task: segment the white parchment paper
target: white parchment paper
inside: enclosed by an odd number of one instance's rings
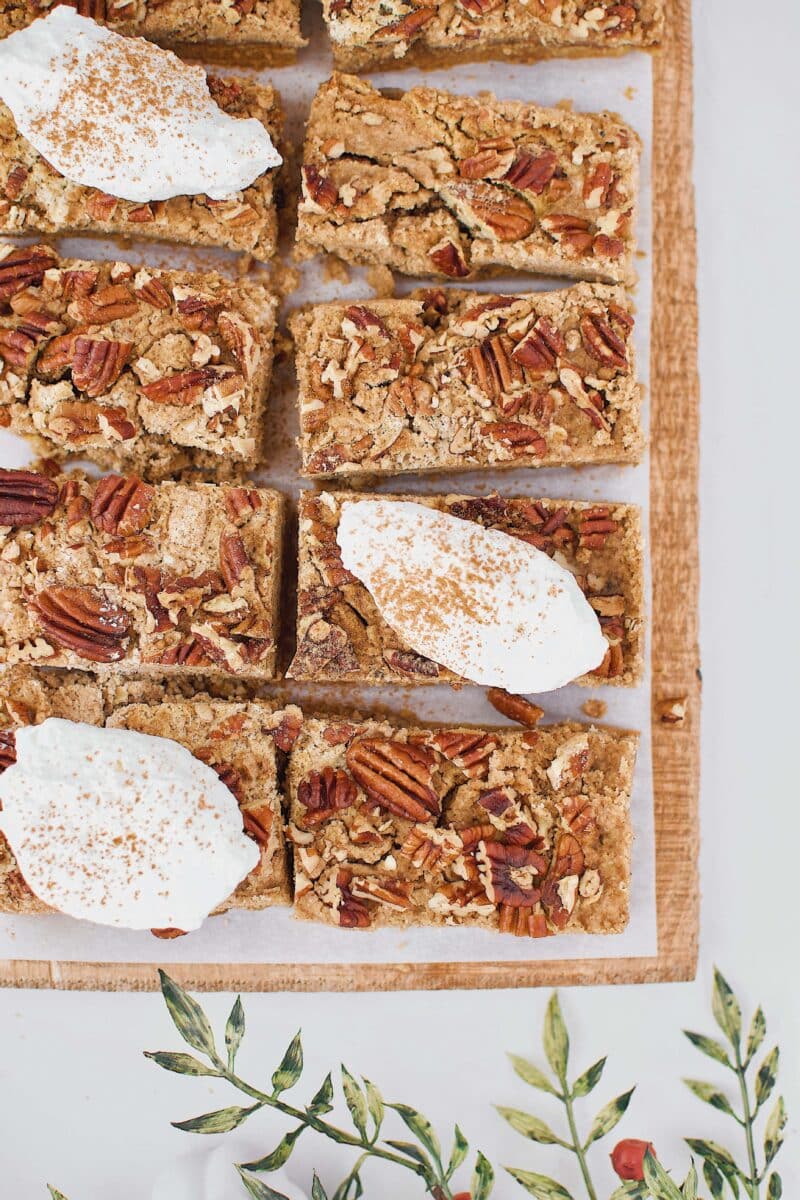
[[[58,916],[0,917],[0,958],[111,962],[303,963],[527,961],[541,959],[652,956],[656,954],[655,863],[650,721],[649,628],[648,672],[638,689],[569,687],[540,699],[550,721],[567,718],[586,720],[579,707],[587,698],[600,698],[609,705],[603,722],[642,732],[631,804],[634,833],[630,924],[624,933],[612,936],[571,935],[534,941],[465,929],[348,931],[297,921],[288,909],[231,913],[208,920],[201,931],[166,943],[146,934],[104,929]],[[372,76],[376,85],[407,88],[421,83],[473,95],[490,90],[502,99],[521,99],[549,105],[571,100],[577,109],[617,111],[642,135],[644,146],[638,240],[640,249],[635,338],[641,379],[647,384],[650,345],[651,245],[650,133],[652,126],[652,76],[649,56],[634,54],[617,58],[552,62],[528,66],[488,63],[439,72],[402,71]],[[378,490],[429,493],[448,491],[483,494],[496,487],[505,494],[632,502],[641,505],[648,528],[649,466],[647,458],[639,467],[508,471],[498,475],[478,472],[426,479],[400,478],[383,482]],[[502,720],[486,701],[484,689],[438,686],[424,689],[357,689],[352,700],[362,713],[372,702],[427,721],[500,724]],[[279,88],[288,114],[287,135],[299,145],[308,108],[317,86],[330,74],[331,61],[317,6],[307,16],[307,27],[314,26],[311,43],[296,66],[263,74]],[[290,389],[277,389],[270,406],[272,454],[259,479],[294,496],[299,489],[294,397]],[[58,249],[73,256],[123,258],[159,266],[212,266],[230,271],[234,258],[222,252],[191,252],[141,242],[123,250],[115,244],[65,238]],[[372,293],[361,271],[352,270],[347,284],[327,277],[319,261],[302,266],[300,288],[288,297],[288,306],[310,301],[369,297]],[[479,285],[480,290],[513,293],[561,284],[516,275]],[[25,444],[4,432],[0,436],[0,466],[22,466],[31,458]],[[310,708],[324,704],[325,688],[312,691],[289,683],[274,689],[281,701],[291,697]],[[332,703],[347,701],[338,684],[328,694]],[[418,280],[400,280],[398,292],[420,285]],[[649,407],[645,390],[644,418],[647,429]],[[293,613],[285,612],[284,622],[293,622]]]

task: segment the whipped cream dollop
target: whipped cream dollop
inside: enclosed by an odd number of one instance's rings
[[[411,648],[473,682],[522,694],[553,690],[600,665],[607,648],[596,617],[571,573],[545,554],[518,538],[410,501],[371,499],[344,502],[337,535],[344,566],[368,588],[383,618]]]
[[[176,55],[140,38],[126,38],[81,16],[70,6],[58,5],[46,16],[0,41],[0,97],[10,109],[20,132],[50,164],[72,182],[96,188],[125,200],[143,202],[204,193],[213,199],[225,199],[253,182],[264,171],[282,161],[261,121],[230,117],[211,99],[204,69],[185,65]]]
[[[65,914],[100,924],[134,929],[195,929],[259,862],[259,847],[243,833],[242,818],[235,798],[214,771],[173,740],[127,730],[96,727],[52,717],[40,725],[16,730],[16,762],[0,776],[0,829],[8,841],[25,881],[40,900]]]

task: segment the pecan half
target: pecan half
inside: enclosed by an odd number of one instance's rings
[[[55,267],[57,260],[53,251],[43,246],[31,246],[13,250],[0,259],[0,300],[7,300],[28,287],[40,285],[47,270]]]
[[[133,343],[79,336],[74,341],[72,364],[72,378],[76,387],[90,397],[95,398],[104,394],[116,382],[128,360]]]
[[[243,487],[233,487],[224,489],[223,499],[227,515],[233,523],[240,524],[251,517],[253,513],[262,507],[262,500],[257,490]]]
[[[59,489],[56,483],[43,474],[31,471],[1,469],[0,474],[0,525],[15,527],[19,527],[32,525],[52,514],[58,502]]]
[[[15,162],[12,165],[7,176],[4,190],[7,198],[13,201],[19,199],[23,191],[29,172],[27,168],[21,163]]]
[[[625,341],[620,337],[600,313],[588,313],[581,319],[580,327],[583,344],[590,356],[604,365],[624,370],[628,367],[627,349]]]
[[[505,393],[524,383],[524,372],[517,359],[511,355],[515,345],[507,334],[497,334],[468,349],[465,354],[468,369],[475,384],[492,400],[496,402]]]
[[[545,151],[537,156],[525,149],[519,151],[503,177],[503,179],[517,189],[530,191],[536,195],[542,194],[552,180],[558,165],[557,157],[553,151]]]
[[[514,908],[530,908],[537,904],[542,895],[542,887],[547,870],[547,861],[538,851],[520,846],[502,844],[496,841],[483,842],[478,851],[478,862],[479,876],[489,898],[493,903],[508,905]]]
[[[426,821],[431,816],[438,816],[440,809],[439,799],[431,785],[434,757],[428,749],[391,739],[364,739],[352,742],[346,753],[347,765],[353,776],[370,798],[395,816],[416,821]]]
[[[541,458],[547,451],[547,443],[543,436],[534,428],[523,423],[511,421],[500,421],[480,425],[480,434],[490,440],[500,442],[513,454],[517,455],[532,454]]]
[[[451,185],[451,191],[470,211],[476,220],[489,228],[494,236],[501,242],[514,242],[526,237],[536,225],[536,214],[528,202],[512,191],[484,181],[459,180]]]
[[[137,297],[156,309],[165,310],[171,307],[172,299],[168,290],[159,277],[147,275],[146,279],[137,276],[137,284],[134,289]]]
[[[92,588],[80,587],[54,587],[40,591],[32,598],[31,607],[37,616],[45,636],[60,646],[89,661],[104,663],[114,662],[124,657],[127,638],[131,625],[131,617],[124,608],[114,604],[102,593]]]
[[[356,785],[353,780],[345,771],[328,766],[322,772],[314,771],[299,783],[297,797],[299,802],[306,810],[304,821],[306,825],[317,825],[323,823],[342,810],[351,806],[355,803],[358,794]]]
[[[455,830],[437,828],[431,825],[415,825],[410,829],[400,851],[416,869],[431,871],[438,868],[440,870],[455,860],[464,848],[459,834]]]
[[[250,564],[246,549],[239,533],[235,531],[223,531],[220,536],[219,551],[220,569],[228,591],[231,592],[241,579],[243,574]]]
[[[210,365],[186,370],[161,378],[143,386],[142,390],[148,399],[155,403],[179,406],[189,406],[200,401],[204,392],[219,376],[218,370]]]
[[[550,867],[542,891],[542,905],[553,925],[560,929],[565,928],[574,910],[577,899],[579,878],[585,868],[585,858],[581,845],[572,833],[561,833],[557,839]],[[567,880],[571,881],[572,886],[568,885]]]
[[[92,498],[90,513],[92,521],[99,530],[124,537],[142,531],[150,519],[150,505],[155,493],[154,488],[146,484],[137,476],[108,475],[98,482]]]
[[[494,708],[505,716],[518,723],[529,728],[534,728],[544,715],[543,709],[520,696],[511,694],[501,688],[493,687],[487,690],[487,698]]]
[[[336,884],[340,892],[340,899],[337,913],[339,925],[346,928],[368,928],[371,923],[369,911],[365,903],[353,895],[351,888],[353,872],[345,867],[337,872]]]
[[[137,299],[126,285],[120,283],[107,285],[90,295],[78,298],[74,303],[75,310],[81,320],[91,324],[104,324],[134,316],[138,309]]]
[[[600,505],[591,507],[580,512],[578,517],[579,531],[579,544],[581,548],[602,549],[611,533],[619,530],[619,522],[612,518],[608,507]]]
[[[404,911],[411,907],[411,901],[410,894],[411,884],[397,879],[376,876],[354,875],[350,885],[350,892],[353,897],[373,902],[398,911]]]
[[[562,335],[546,318],[542,317],[536,321],[531,332],[513,349],[512,358],[525,367],[529,375],[539,379],[556,368],[558,359],[566,354],[566,345]]]
[[[514,145],[511,139],[498,138],[479,145],[473,154],[461,160],[458,164],[458,170],[461,177],[467,179],[487,179],[507,177],[508,172],[514,160]]]

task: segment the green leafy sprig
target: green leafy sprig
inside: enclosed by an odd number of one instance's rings
[[[512,1055],[511,1062],[518,1076],[530,1086],[557,1098],[564,1106],[568,1135],[558,1136],[541,1118],[511,1108],[499,1107],[498,1111],[513,1128],[527,1138],[541,1145],[555,1145],[575,1153],[584,1183],[588,1200],[597,1200],[598,1194],[592,1179],[586,1154],[591,1146],[612,1131],[628,1108],[634,1089],[625,1092],[609,1102],[597,1113],[585,1139],[579,1135],[575,1111],[575,1101],[587,1097],[600,1082],[606,1062],[606,1058],[601,1058],[575,1079],[571,1085],[568,1081],[569,1038],[557,994],[553,993],[547,1007],[543,1031],[543,1047],[553,1078],[525,1059]],[[512,1177],[538,1200],[573,1200],[570,1191],[550,1177],[519,1168],[507,1168]]]
[[[763,1010],[759,1007],[752,1018],[747,1037],[743,1042],[742,1008],[725,978],[716,968],[713,981],[712,1008],[713,1016],[727,1043],[687,1030],[685,1035],[696,1048],[732,1073],[738,1084],[739,1108],[718,1085],[693,1079],[684,1081],[695,1096],[734,1120],[743,1131],[747,1158],[747,1168],[740,1167],[729,1150],[715,1142],[692,1138],[686,1139],[688,1145],[703,1163],[703,1175],[713,1200],[721,1200],[726,1192],[736,1198],[741,1194],[749,1200],[762,1200],[762,1186],[766,1183],[765,1200],[780,1200],[783,1191],[781,1178],[771,1167],[783,1143],[783,1132],[787,1119],[783,1098],[779,1096],[771,1109],[763,1129],[763,1166],[758,1164],[756,1127],[763,1109],[776,1089],[779,1063],[779,1049],[775,1045],[756,1068],[751,1089],[748,1077],[766,1037],[767,1027]],[[661,1193],[653,1192],[656,1197],[661,1200]]]
[[[257,1112],[268,1107],[290,1118],[294,1124],[272,1151],[260,1159],[236,1166],[244,1185],[253,1200],[287,1200],[258,1176],[278,1169],[286,1163],[300,1137],[309,1129],[358,1152],[352,1169],[333,1194],[330,1200],[355,1200],[364,1194],[360,1173],[366,1161],[377,1159],[406,1169],[418,1177],[434,1200],[454,1200],[451,1181],[468,1156],[469,1144],[457,1125],[451,1152],[445,1161],[439,1139],[428,1119],[410,1105],[386,1103],[377,1087],[368,1079],[359,1080],[342,1064],[341,1089],[355,1132],[340,1128],[325,1118],[334,1108],[335,1091],[332,1074],[327,1075],[310,1101],[302,1107],[289,1103],[283,1096],[300,1081],[304,1065],[300,1032],[293,1038],[271,1079],[271,1090],[261,1090],[244,1081],[235,1071],[235,1061],[245,1033],[245,1017],[240,997],[234,1003],[224,1031],[225,1057],[218,1050],[211,1025],[200,1004],[161,970],[161,989],[172,1019],[183,1040],[208,1062],[182,1052],[146,1052],[146,1056],[168,1071],[191,1076],[203,1076],[224,1079],[252,1102],[243,1106],[232,1106],[172,1124],[178,1129],[199,1134],[218,1134],[233,1130]],[[470,1200],[487,1200],[494,1184],[494,1170],[482,1153],[477,1152],[469,1196]],[[399,1117],[414,1141],[383,1138],[383,1128],[388,1109]],[[322,1183],[315,1174],[312,1187],[312,1200],[329,1200]]]

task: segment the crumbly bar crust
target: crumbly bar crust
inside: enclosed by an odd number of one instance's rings
[[[390,496],[382,493],[380,500],[409,500],[523,539],[556,559],[576,577],[597,617],[609,647],[601,666],[577,681],[590,687],[602,683],[632,686],[640,681],[644,660],[644,606],[642,529],[639,509],[631,505],[490,496]],[[336,535],[343,503],[355,497],[345,492],[304,492],[299,499],[299,553],[297,651],[287,675],[298,680],[416,685],[465,681],[408,646],[383,619],[368,589],[343,567]],[[373,498],[359,492],[357,499]]]
[[[21,235],[30,233],[120,235],[201,246],[218,246],[251,254],[260,261],[274,257],[277,244],[276,183],[279,168],[269,169],[235,197],[216,201],[203,195],[178,197],[143,204],[121,200],[90,187],[72,183],[55,171],[19,132],[9,109],[0,101],[0,233]],[[228,115],[260,119],[276,145],[280,143],[284,117],[276,90],[245,78],[208,76],[212,96]]]
[[[298,48],[307,44],[300,31],[300,0],[133,0],[112,3],[108,0],[91,0],[86,14],[124,35],[145,37],[177,52],[186,52],[207,62],[230,62],[236,65],[262,66],[281,65],[295,61]],[[53,6],[34,0],[1,0],[0,5],[0,38],[25,26]]]
[[[641,455],[640,394],[631,335],[634,319],[630,301],[621,287],[582,283],[563,291],[497,296],[440,288],[420,291],[405,299],[375,300],[361,305],[324,304],[295,313],[289,324],[295,340],[299,393],[302,473],[309,477],[337,477],[492,468],[636,462]]]
[[[535,937],[561,932],[613,933],[627,924],[631,834],[629,804],[637,734],[565,723],[532,731],[484,730],[472,728],[406,729],[375,721],[356,724],[335,720],[307,720],[290,756],[287,776],[295,870],[295,911],[298,916],[350,928],[421,925],[468,925]]]
[[[291,884],[283,824],[279,768],[300,727],[303,714],[294,706],[278,709],[263,701],[230,702],[199,695],[189,699],[164,699],[150,681],[99,681],[76,672],[43,673],[20,667],[5,674],[0,685],[0,771],[14,761],[14,729],[36,723],[55,716],[96,725],[130,729],[175,740],[216,770],[235,796],[243,814],[245,831],[260,844],[261,861],[217,912],[233,908],[258,909],[291,902]],[[50,911],[29,889],[18,869],[9,845],[0,833],[0,912],[41,913]]]
[[[44,245],[21,247],[0,243],[0,425],[31,440],[40,454],[58,460],[74,457],[89,458],[105,469],[128,470],[154,480],[192,469],[217,478],[254,469],[263,454],[264,410],[272,369],[277,300],[261,286],[244,278],[234,283],[213,272],[199,273],[136,268],[128,264],[61,259]]]
[[[0,663],[90,670],[100,673],[144,673],[159,677],[207,674],[266,680],[275,676],[284,498],[272,490],[169,482],[151,486],[135,476],[108,475],[96,482],[77,474],[52,478],[35,471],[1,471],[0,479]]]
[[[525,103],[459,96],[425,87],[383,93],[355,76],[337,74],[319,89],[311,108],[306,134],[297,238],[300,257],[324,250],[350,262],[382,265],[408,274],[461,279],[508,269],[618,282],[632,281],[640,142],[638,136],[614,113],[584,114]]]
[[[652,47],[660,41],[664,27],[663,0],[631,0],[623,5],[614,0],[456,0],[455,4],[439,0],[396,0],[390,5],[376,5],[370,0],[323,0],[323,12],[334,47],[334,62],[338,69],[356,72],[409,66],[440,67],[466,62],[498,59],[525,62],[558,55],[612,53]]]

